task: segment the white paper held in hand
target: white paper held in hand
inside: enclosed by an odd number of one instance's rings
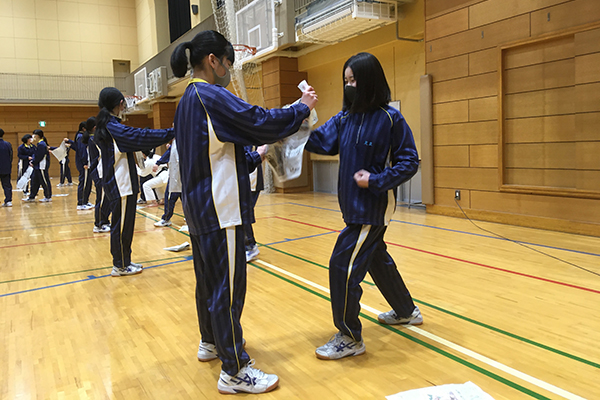
[[[298,85],[298,88],[304,93],[309,87],[309,86],[306,80],[302,80]]]

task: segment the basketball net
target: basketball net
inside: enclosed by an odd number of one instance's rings
[[[252,61],[252,57],[256,54],[256,48],[242,44],[234,44],[235,56],[235,61],[231,75],[233,87],[237,96],[251,104],[265,107],[263,91],[262,72],[262,65]],[[232,43],[238,43],[236,32],[236,12],[250,3],[253,0],[211,0],[212,4],[217,30]],[[264,180],[264,191],[272,194],[275,190],[272,172],[269,167],[263,168]]]

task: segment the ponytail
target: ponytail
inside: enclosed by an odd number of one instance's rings
[[[116,107],[120,105],[121,101],[124,101],[124,96],[117,88],[111,87],[106,87],[100,92],[99,96],[98,105],[100,109],[96,119],[96,129],[95,136],[99,142],[108,143],[111,139],[111,135],[107,128],[107,125],[110,120],[112,110]]]
[[[175,76],[180,78],[186,76],[188,69],[188,57],[185,50],[189,50],[189,64],[192,69],[201,65],[205,57],[210,54],[214,54],[218,58],[226,57],[233,64],[235,60],[235,53],[231,44],[223,35],[216,31],[209,30],[198,33],[190,42],[184,42],[178,45],[173,52],[170,61],[171,67]]]

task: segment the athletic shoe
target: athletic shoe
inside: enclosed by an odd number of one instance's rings
[[[86,210],[85,206],[86,207],[87,206],[82,205],[78,205],[77,208],[77,210]]]
[[[106,225],[100,227],[94,226],[93,231],[93,233],[106,233],[110,232],[110,227]]]
[[[355,341],[350,337],[339,332],[331,338],[326,344],[320,347],[315,352],[318,359],[328,360],[339,359],[344,357],[361,355],[365,353],[366,349],[363,341]]]
[[[188,225],[183,225],[179,230],[179,232],[189,232],[189,228]]]
[[[88,209],[96,207],[95,206],[95,205],[91,203],[88,202],[86,205],[88,208]]]
[[[89,210],[94,208],[94,205],[90,205],[89,203],[85,205],[80,206],[82,207],[82,210]]]
[[[258,256],[260,252],[257,245],[254,245],[250,250],[246,251],[246,258],[247,262],[250,262],[256,259]]]
[[[67,185],[65,185],[60,183],[56,185],[58,186],[56,187],[62,187]]]
[[[172,224],[172,222],[168,220],[166,221],[162,219],[159,221],[154,223],[154,226],[159,227],[164,227],[171,226]]]
[[[115,277],[129,275],[133,275],[138,274],[142,272],[142,269],[136,267],[132,264],[127,267],[123,268],[121,268],[114,266],[113,267],[111,274],[111,276]]]
[[[12,202],[8,201],[10,202],[7,202],[3,203],[2,207],[12,207]]]
[[[258,369],[253,368],[254,360],[251,360],[247,365],[241,368],[235,376],[231,376],[225,372],[221,371],[218,383],[218,389],[221,394],[234,394],[242,392],[255,394],[268,392],[274,389],[278,386],[279,380],[278,376],[273,374],[267,374]]]
[[[211,343],[201,341],[199,345],[198,354],[197,352],[197,357],[199,361],[206,362],[211,361],[219,357],[215,345]],[[245,338],[243,338],[242,344],[245,349],[246,343]]]
[[[392,325],[402,324],[409,325],[419,325],[423,323],[423,319],[418,306],[416,306],[412,313],[409,317],[399,317],[394,310],[389,311],[378,315],[378,321],[383,324]]]
[[[35,198],[32,198],[26,197],[21,200],[24,202],[35,202]]]
[[[141,264],[130,262],[130,266],[135,267],[133,268],[143,269],[143,265]]]
[[[43,198],[38,201],[40,202],[50,202],[53,200],[50,198]]]
[[[206,362],[211,361],[218,358],[216,347],[214,344],[201,341],[198,349],[197,356],[198,360],[202,362]]]
[[[146,201],[140,198],[140,199],[137,200],[137,204],[146,204]]]
[[[69,181],[68,186],[73,186],[73,184],[74,183],[70,182]]]

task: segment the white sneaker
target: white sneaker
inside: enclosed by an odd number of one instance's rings
[[[173,225],[171,221],[166,221],[162,219],[161,220],[155,223],[154,222],[154,226],[159,227],[165,227]]]
[[[60,187],[67,186],[60,183],[56,185],[58,186],[56,187]]]
[[[69,181],[68,186],[73,186],[73,184],[74,183],[70,182]]]
[[[86,210],[85,206],[83,205],[78,205],[77,208],[77,210]]]
[[[211,361],[218,358],[216,347],[214,344],[201,341],[199,345],[197,356],[198,360],[202,362],[206,362]]]
[[[100,227],[94,226],[93,231],[93,233],[106,233],[110,232],[110,227],[107,225],[105,225]]]
[[[38,201],[40,202],[50,202],[53,200],[50,198],[43,198]]]
[[[415,308],[412,313],[409,317],[399,317],[394,310],[389,311],[378,315],[378,321],[383,324],[392,325],[402,324],[407,325],[419,325],[423,323],[423,318],[417,305]]]
[[[250,262],[256,259],[258,256],[260,252],[257,245],[254,245],[252,249],[247,251],[246,252],[246,258],[247,262]]]
[[[146,204],[146,201],[140,198],[140,199],[137,200],[137,204]]]
[[[366,349],[363,341],[358,342],[353,340],[352,338],[339,332],[331,338],[326,344],[320,347],[315,352],[318,359],[328,360],[339,359],[344,357],[361,355],[365,353]]]
[[[136,267],[132,264],[127,267],[123,268],[119,268],[113,265],[113,269],[111,273],[111,276],[115,277],[129,275],[133,275],[138,274],[142,272],[142,268],[138,268]]]
[[[84,207],[86,207],[86,209],[91,209],[95,207],[95,205],[88,202]]]
[[[268,392],[274,389],[278,386],[279,380],[278,376],[273,374],[267,374],[258,369],[253,368],[254,360],[251,360],[247,365],[240,369],[235,376],[231,376],[226,373],[227,372],[221,371],[218,383],[218,389],[221,394],[234,394],[242,392],[255,394]]]
[[[189,232],[189,230],[188,225],[183,225],[179,230],[179,232]]]
[[[4,203],[3,203],[2,207],[12,207],[12,202],[6,202]]]
[[[130,262],[130,266],[135,267],[133,268],[143,269],[143,265],[142,264]]]

